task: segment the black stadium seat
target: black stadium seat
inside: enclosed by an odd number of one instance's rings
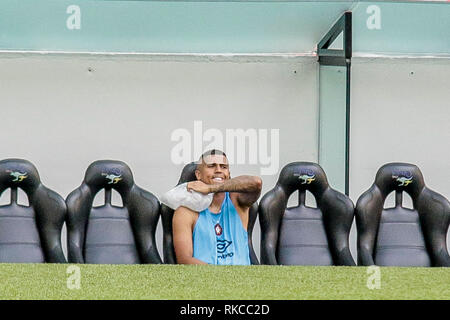
[[[161,204],[161,215],[164,235],[163,236],[163,241],[164,263],[169,264],[176,264],[176,258],[173,244],[172,225],[174,210],[163,204]],[[256,222],[258,205],[255,202],[249,211],[249,217],[247,229],[249,249],[250,251],[250,260],[253,265],[259,264],[259,262],[253,248],[252,239],[252,232],[255,222]],[[196,163],[192,162],[184,167],[177,185],[187,182],[197,180],[195,175]]]
[[[354,207],[352,201],[345,195],[331,188],[328,184],[326,176],[323,170],[318,164],[307,162],[295,162],[287,165],[283,168],[275,187],[264,195],[259,206],[259,216],[261,228],[261,263],[273,265],[344,265],[351,266],[355,265],[349,249],[349,235],[354,215]],[[298,190],[299,194],[299,206],[287,208],[288,200],[291,194]],[[317,208],[312,208],[305,205],[305,195],[307,190],[311,192],[316,200]]]
[[[70,193],[66,200],[68,211],[68,243],[69,261],[75,263],[129,264],[150,263],[162,263],[161,259],[156,247],[155,234],[160,212],[160,205],[158,200],[153,194],[138,187],[134,182],[131,170],[123,161],[101,160],[92,163],[88,168],[81,186]],[[95,196],[101,189],[105,189],[105,204],[97,207],[92,207]],[[123,208],[111,204],[111,188],[118,192],[122,198]]]
[[[61,244],[61,232],[66,213],[66,206],[63,198],[55,192],[42,185],[37,169],[30,161],[19,159],[5,159],[0,162],[0,196],[6,189],[11,188],[11,204],[0,206],[0,262],[17,263],[39,263],[43,262],[56,263],[66,263]],[[17,201],[18,188],[22,189],[28,197],[29,206],[19,205]]]
[[[358,264],[362,265],[399,266],[450,266],[450,259],[446,243],[447,232],[450,222],[450,203],[446,198],[426,187],[422,174],[418,167],[412,164],[402,163],[390,163],[382,166],[378,171],[373,185],[358,199],[356,207],[356,217],[358,236]],[[385,198],[392,192],[396,192],[396,204],[394,208],[384,209]],[[409,193],[413,203],[413,209],[409,209],[402,206],[402,198],[403,192]]]

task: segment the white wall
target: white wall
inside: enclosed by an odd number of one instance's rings
[[[415,164],[421,169],[428,187],[450,199],[450,59],[424,59],[352,58],[352,83],[351,87],[350,196],[354,202],[373,183],[377,170],[384,164],[390,162],[405,162]],[[386,204],[393,206],[392,196]]]
[[[0,54],[0,86],[1,94],[0,159],[15,157],[31,160],[39,170],[43,183],[60,193],[64,198],[81,183],[87,166],[97,159],[120,159],[131,167],[137,184],[159,196],[177,182],[182,165],[172,164],[170,153],[176,142],[171,141],[171,132],[184,127],[193,134],[194,120],[202,120],[203,132],[214,127],[224,133],[226,129],[279,129],[279,169],[291,161],[317,161],[318,131],[318,69],[315,57],[280,57],[224,56],[220,57],[156,56],[119,56],[8,54]],[[352,64],[350,198],[356,203],[358,196],[370,187],[379,167],[387,162],[402,161],[417,164],[422,171],[428,186],[450,199],[450,128],[450,61],[446,59],[372,59],[354,57]],[[260,165],[231,165],[232,175],[249,174],[260,175]],[[277,179],[277,174],[262,176],[264,184],[263,194],[273,187]],[[356,236],[354,226],[350,238],[352,255],[356,258]],[[253,239],[258,257],[260,234],[257,222]],[[158,227],[157,236],[161,256],[161,227]],[[8,192],[0,198],[0,204],[8,203]],[[290,205],[295,205],[297,196],[297,192],[290,198]]]
[[[370,186],[379,167],[388,162],[408,162],[418,165],[424,175],[425,184],[450,199],[450,59],[431,60],[427,59],[382,59],[354,58],[352,62],[351,111],[351,177],[350,190],[352,198],[356,197]]]

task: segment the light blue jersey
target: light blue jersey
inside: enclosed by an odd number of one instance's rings
[[[226,192],[225,198],[221,206],[221,210],[219,214],[211,213],[208,208],[200,212],[193,233],[193,257],[210,264],[225,265],[250,265],[248,238],[247,232],[244,228],[240,217],[229,196],[229,192]]]

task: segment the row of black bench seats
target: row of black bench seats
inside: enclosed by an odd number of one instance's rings
[[[325,173],[318,164],[307,162],[295,162],[287,165],[281,170],[276,186],[264,195],[259,204],[254,204],[250,211],[248,228],[251,264],[259,264],[252,243],[252,231],[258,215],[261,228],[261,264],[304,265],[355,265],[349,249],[349,234],[354,217],[356,216],[358,257],[358,265],[407,266],[450,266],[450,258],[446,243],[447,232],[450,222],[450,203],[446,198],[425,186],[422,174],[416,165],[401,163],[391,163],[380,167],[372,187],[360,196],[355,207],[347,196],[331,188],[328,184]],[[172,222],[173,210],[161,204],[153,194],[136,185],[129,167],[121,161],[103,160],[92,163],[88,168],[81,186],[69,194],[66,201],[59,195],[42,184],[35,166],[28,161],[20,159],[8,159],[0,161],[0,196],[6,189],[11,188],[11,204],[0,206],[0,262],[39,262],[62,263],[67,262],[62,250],[61,239],[62,225],[66,222],[68,233],[68,262],[75,263],[130,264],[141,263],[163,263],[156,247],[155,233],[158,219],[162,217],[164,263],[176,263],[172,239]],[[195,163],[185,165],[178,183],[195,180]],[[17,188],[21,188],[28,196],[29,206],[17,205]],[[111,191],[113,187],[122,197],[123,207],[113,206],[111,202]],[[105,205],[94,207],[93,203],[96,193],[105,188]],[[394,190],[396,194],[396,206],[388,209],[383,208],[387,196]],[[413,202],[413,210],[402,207],[402,192],[409,193]],[[311,192],[317,202],[317,209],[305,205],[305,191]],[[288,197],[296,191],[299,195],[299,206],[287,208]]]

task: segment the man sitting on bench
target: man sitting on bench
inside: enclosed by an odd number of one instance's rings
[[[259,177],[246,175],[230,178],[230,172],[227,158],[224,152],[217,150],[212,150],[204,153],[200,158],[195,173],[198,181],[192,181],[187,184],[187,191],[195,191],[205,195],[213,193],[213,199],[209,207],[202,211],[196,212],[186,207],[181,206],[175,210],[173,220],[173,232],[174,246],[177,262],[181,264],[206,264],[229,265],[250,265],[247,228],[249,216],[249,209],[260,196],[262,185],[262,181]]]

